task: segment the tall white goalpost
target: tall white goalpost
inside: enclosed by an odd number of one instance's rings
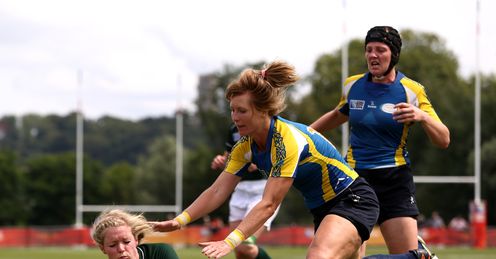
[[[80,69],[77,75],[78,92],[77,111],[76,144],[76,213],[75,228],[79,228],[83,227],[83,212],[100,212],[110,208],[121,209],[134,212],[174,212],[178,215],[182,210],[183,188],[182,184],[183,168],[183,113],[178,103],[178,109],[175,115],[176,119],[176,159],[175,202],[177,204],[169,205],[118,205],[114,204],[104,205],[94,205],[84,204],[83,199],[83,142],[84,134],[83,129],[84,117],[82,109],[82,99],[83,73]],[[180,89],[180,77],[178,77],[177,87]]]

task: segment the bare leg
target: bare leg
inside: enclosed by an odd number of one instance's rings
[[[418,249],[417,232],[417,223],[415,219],[410,217],[397,217],[399,218],[394,218],[384,221],[380,226],[381,231],[384,238],[390,254],[401,254],[406,253],[410,250]]]
[[[358,251],[361,244],[361,239],[355,226],[351,222],[344,218],[336,215],[331,214],[326,216],[321,223],[309,248],[307,256],[307,259],[345,259],[352,258],[354,259],[358,257]]]
[[[366,253],[366,249],[367,245],[366,241],[364,242],[363,242],[359,249],[359,254],[358,259],[365,257]]]

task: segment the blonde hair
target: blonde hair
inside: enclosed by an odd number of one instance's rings
[[[142,214],[134,215],[119,209],[110,209],[102,212],[95,220],[93,224],[92,231],[92,237],[95,242],[99,245],[103,245],[105,232],[107,229],[112,227],[129,226],[133,235],[139,244],[146,234],[152,231],[152,227],[148,224],[146,218]]]
[[[278,114],[286,108],[285,100],[287,87],[297,82],[299,78],[296,73],[294,67],[283,61],[274,61],[260,70],[251,69],[245,69],[236,80],[230,83],[227,88],[225,96],[228,101],[230,101],[232,97],[241,95],[247,92],[251,93],[253,97],[252,102],[256,109],[260,111],[267,112],[270,117]]]

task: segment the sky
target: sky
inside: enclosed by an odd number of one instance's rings
[[[221,71],[226,64],[239,66],[250,62],[284,60],[294,65],[298,73],[303,76],[310,74],[315,62],[321,54],[337,52],[345,41],[358,38],[363,39],[369,28],[378,25],[390,25],[400,30],[407,29],[436,34],[444,40],[447,48],[453,52],[459,61],[461,75],[466,77],[479,69],[484,74],[496,74],[496,41],[496,15],[496,0],[480,0],[479,16],[477,16],[476,0],[254,0],[246,1],[228,0],[0,0],[0,117],[8,115],[22,116],[31,113],[42,115],[55,114],[64,116],[81,108],[86,118],[97,119],[106,115],[133,120],[149,117],[172,116],[178,108],[194,111],[199,75]],[[479,37],[476,36],[477,20],[479,25]]]

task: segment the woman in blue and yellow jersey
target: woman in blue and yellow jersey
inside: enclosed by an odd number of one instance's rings
[[[378,222],[390,253],[395,254],[403,253],[418,247],[426,249],[420,237],[418,241],[416,217],[419,213],[415,198],[415,188],[406,146],[409,129],[415,121],[420,124],[432,143],[441,148],[447,148],[450,141],[449,130],[440,120],[429,100],[423,86],[407,77],[395,68],[399,60],[402,43],[401,37],[396,29],[388,26],[376,26],[369,30],[365,39],[365,56],[368,67],[367,73],[349,77],[345,82],[341,99],[336,108],[325,114],[310,126],[320,132],[335,128],[349,120],[350,128],[350,137],[346,160],[354,169],[372,185],[379,199],[380,211]]]
[[[239,225],[241,221],[262,198],[267,180],[265,173],[258,169],[256,165],[252,163],[246,170],[233,192],[229,201],[229,227],[233,230]],[[256,240],[264,233],[270,230],[272,223],[276,216],[279,209],[265,222],[261,228],[235,248],[234,252],[237,259],[245,259],[270,258],[266,251],[260,246],[256,244]],[[226,150],[224,154],[215,156],[211,164],[211,168],[215,170],[220,169],[224,170],[229,156],[234,146],[241,137],[235,124],[230,125],[228,137],[225,143]]]
[[[359,248],[363,241],[367,240],[378,216],[379,204],[376,196],[371,187],[348,165],[330,142],[320,134],[307,126],[287,120],[277,116],[285,107],[285,94],[287,87],[297,82],[298,78],[293,67],[284,62],[275,61],[261,70],[248,69],[242,72],[239,78],[227,86],[226,97],[230,103],[232,119],[238,129],[241,136],[229,155],[226,167],[213,184],[207,189],[184,211],[174,219],[169,221],[153,222],[156,231],[172,231],[198,219],[222,205],[232,192],[252,162],[268,177],[262,198],[241,222],[224,240],[200,243],[204,255],[210,258],[219,258],[225,256],[263,225],[275,212],[292,185],[303,194],[306,205],[313,215],[315,226],[315,235],[307,253],[307,258],[357,258]]]

